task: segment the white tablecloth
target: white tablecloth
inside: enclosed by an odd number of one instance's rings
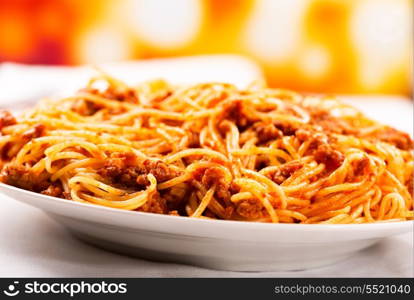
[[[287,272],[264,272],[256,273],[229,272],[212,270],[191,266],[154,262],[120,255],[105,251],[84,243],[71,236],[65,229],[39,210],[0,195],[0,277],[152,277],[332,277],[413,277],[413,240],[412,233],[401,235],[386,239],[370,248],[362,251],[346,260],[331,266],[303,271]]]

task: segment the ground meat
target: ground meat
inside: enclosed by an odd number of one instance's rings
[[[1,181],[7,184],[21,188],[39,193],[48,189],[51,184],[49,180],[50,175],[45,172],[38,174],[34,173],[27,168],[23,166],[19,165],[7,164],[3,169],[1,175]]]
[[[161,161],[155,160],[146,159],[141,162],[138,167],[138,172],[143,174],[137,177],[137,184],[148,184],[147,178],[145,174],[151,173],[156,178],[158,183],[166,181],[171,179],[180,175],[180,173],[167,165],[167,164]]]
[[[180,175],[182,175],[177,171],[170,167],[165,163],[161,161],[145,160],[143,163],[143,168],[144,172],[151,173],[154,175],[158,182],[163,182],[171,179]]]
[[[381,141],[389,143],[393,145],[402,150],[409,150],[414,148],[414,143],[409,134],[400,131],[387,126],[383,129],[378,131],[374,134],[374,138]]]
[[[235,211],[235,209],[234,205],[230,205],[232,206],[228,206],[224,209],[224,213],[223,218],[226,219],[232,219],[234,218],[233,215]]]
[[[115,100],[122,102],[135,103],[135,104],[139,103],[139,99],[138,95],[135,90],[131,89],[128,89],[124,91],[117,91],[112,89],[108,89],[103,95],[103,97]]]
[[[158,192],[157,192],[150,197],[149,198],[145,204],[137,209],[138,211],[154,213],[162,214],[166,214],[168,212],[167,205],[165,199],[160,196]]]
[[[63,192],[62,188],[59,184],[55,183],[56,184],[52,184],[45,190],[41,191],[42,194],[55,197],[65,198],[63,194]]]
[[[34,138],[40,137],[45,135],[46,127],[45,125],[41,124],[36,124],[35,126],[25,131],[22,136],[26,140],[30,140]]]
[[[199,148],[200,146],[200,142],[199,133],[193,132],[191,132],[191,131],[187,133],[188,139],[187,147],[190,148]]]
[[[154,108],[159,108],[161,103],[173,94],[173,91],[167,90],[158,93],[150,99],[151,106]]]
[[[336,150],[335,150],[328,144],[323,144],[318,147],[314,154],[315,158],[315,160],[319,163],[323,163],[325,166],[327,171],[332,171],[338,168],[343,163],[344,159],[344,155],[340,152]]]
[[[240,186],[237,184],[233,182],[230,185],[229,190],[231,194],[235,194],[240,192],[241,190]]]
[[[0,110],[0,130],[1,130],[5,127],[12,125],[15,125],[17,122],[15,118],[9,111],[5,110]]]
[[[113,154],[105,163],[103,167],[98,170],[98,173],[105,178],[109,178],[113,183],[118,183],[125,186],[130,187],[136,186],[136,179],[139,174],[138,170],[134,167],[132,160],[135,160],[135,155],[127,153],[125,154],[121,154]]]
[[[352,126],[345,120],[341,118],[333,116],[329,112],[316,110],[311,116],[311,124],[319,126],[326,132],[332,133],[343,134],[350,134],[352,135],[357,133],[357,130]]]
[[[99,104],[89,101],[83,99],[79,99],[72,104],[71,110],[83,116],[91,116],[104,107],[103,105]]]
[[[276,172],[271,175],[271,179],[277,184],[281,184],[287,179],[295,172],[303,167],[303,163],[296,161],[291,161],[281,166]]]
[[[298,129],[295,133],[295,135],[298,139],[300,142],[310,141],[310,143],[308,149],[311,150],[317,149],[320,145],[327,144],[328,142],[328,136],[325,134],[321,132],[315,131],[308,129]]]
[[[168,215],[175,216],[180,216],[179,212],[176,210],[171,210],[173,211],[169,211],[168,214]]]
[[[147,179],[147,174],[152,173],[159,183],[177,176],[179,175],[164,163],[160,161],[154,161],[152,160],[139,158],[132,153],[114,153],[105,163],[103,167],[98,170],[98,173],[105,178],[109,179],[111,183],[136,189],[144,189],[149,183]],[[137,210],[140,211],[164,214],[168,212],[168,208],[166,198],[163,197],[156,191],[143,206]]]
[[[201,179],[201,183],[208,188],[212,187],[213,185],[224,184],[225,184],[223,172],[222,170],[216,167],[211,167],[203,170],[205,171],[203,173],[202,171]],[[199,177],[196,174],[195,177]]]
[[[9,152],[12,146],[12,143],[9,142],[7,143],[2,147],[0,151],[1,159],[1,160],[5,161],[9,160]]]
[[[160,192],[161,196],[166,200],[168,208],[168,210],[176,210],[180,211],[184,210],[185,206],[185,200],[187,199],[188,195],[188,189],[189,191],[188,183],[182,183],[167,189],[166,189]]]
[[[344,119],[332,116],[330,112],[313,107],[308,109],[311,115],[311,120],[310,124],[316,126],[320,126],[323,131],[329,133],[333,133],[347,135],[352,135],[360,137],[364,137],[359,134],[359,128],[357,128]],[[414,143],[410,136],[406,133],[387,126],[386,125],[383,129],[379,130],[368,137],[376,141],[380,140],[391,144],[402,150],[409,150],[414,148]]]
[[[93,94],[98,95],[105,98],[122,102],[135,103],[139,103],[139,98],[137,92],[133,89],[120,89],[118,90],[112,87],[108,87],[105,91],[101,91],[97,89],[92,88],[88,88],[80,90],[80,92],[85,92]]]
[[[303,142],[310,139],[312,136],[312,132],[310,130],[302,129],[302,128],[295,131],[295,135],[298,139],[299,141]]]
[[[275,121],[274,124],[274,126],[282,132],[284,136],[290,136],[295,134],[296,130],[300,129],[299,128],[297,124],[292,123],[284,121]]]
[[[15,136],[20,138],[17,142],[8,142],[1,147],[0,150],[0,158],[4,161],[10,160],[12,156],[16,155],[17,151],[27,143],[34,138],[40,137],[45,135],[46,127],[42,124],[38,124],[34,126],[25,131],[21,136],[17,135]],[[13,149],[13,152],[10,152],[11,149]]]
[[[243,105],[242,101],[231,101],[233,102],[225,103],[223,107],[221,118],[224,119],[230,120],[236,123],[236,124],[239,128],[240,129],[245,129],[251,122],[247,117],[243,110]]]
[[[369,171],[370,161],[368,157],[363,157],[363,158],[357,161],[355,161],[352,163],[355,177],[356,176],[362,176],[368,173]]]
[[[200,183],[208,189],[215,185],[215,194],[214,194],[217,199],[229,202],[231,194],[229,188],[230,190],[230,183],[226,182],[224,172],[220,168],[216,167],[211,167],[205,169],[199,168],[193,175],[195,180]]]
[[[264,216],[263,211],[263,206],[255,199],[249,199],[247,200],[243,200],[237,203],[236,210],[237,214],[248,219],[258,219]]]
[[[263,122],[258,122],[253,126],[257,134],[257,136],[259,140],[259,142],[263,143],[283,137],[283,135],[282,131],[275,127],[275,125],[270,123],[267,124]]]
[[[142,187],[149,184],[147,177],[147,174],[151,173],[156,178],[158,183],[171,179],[180,175],[177,171],[170,167],[162,161],[138,158],[133,153],[114,153],[105,163],[103,167],[98,170],[98,173],[102,176],[110,179],[112,183],[119,184],[129,187]]]
[[[107,107],[104,105],[83,99],[79,99],[72,104],[71,110],[81,115],[85,116],[89,116],[93,115],[97,112],[105,108],[105,111],[103,115],[104,120],[110,116],[118,114],[125,112],[125,108],[121,107]],[[120,90],[116,90],[111,87],[104,91],[93,88],[85,88],[78,91],[81,93],[86,93],[95,95],[109,99],[119,101],[121,102],[138,103],[138,97],[134,89]]]

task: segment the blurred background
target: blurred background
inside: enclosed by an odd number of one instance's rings
[[[0,0],[0,62],[17,62],[31,64],[66,65],[92,64],[115,61],[208,54],[239,54],[249,57],[262,68],[269,85],[309,92],[366,93],[394,94],[412,96],[413,36],[413,0],[157,0]]]

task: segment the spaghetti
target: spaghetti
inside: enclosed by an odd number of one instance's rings
[[[300,95],[291,91],[254,86],[242,91],[230,84],[208,83],[189,86],[173,86],[161,80],[151,81],[133,88],[104,74],[91,80],[85,89],[73,96],[58,100],[44,100],[35,108],[22,114],[17,120],[5,110],[0,113],[1,182],[21,188],[56,197],[122,209],[201,218],[284,223],[363,223],[413,219],[413,142],[408,135],[367,118],[357,110],[334,99]]]

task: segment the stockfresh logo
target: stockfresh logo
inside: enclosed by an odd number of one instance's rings
[[[40,282],[35,280],[26,282],[20,285],[18,289],[19,281],[15,281],[7,286],[3,291],[4,294],[10,297],[16,296],[20,294],[30,295],[43,294],[43,295],[52,294],[68,295],[72,297],[79,294],[127,294],[127,283],[109,283],[105,281],[95,282],[87,282],[83,281],[77,282]]]
[[[8,296],[11,297],[17,296],[20,292],[17,288],[17,286],[19,283],[19,281],[14,281],[13,283],[8,285],[7,289],[4,290],[3,293]]]

